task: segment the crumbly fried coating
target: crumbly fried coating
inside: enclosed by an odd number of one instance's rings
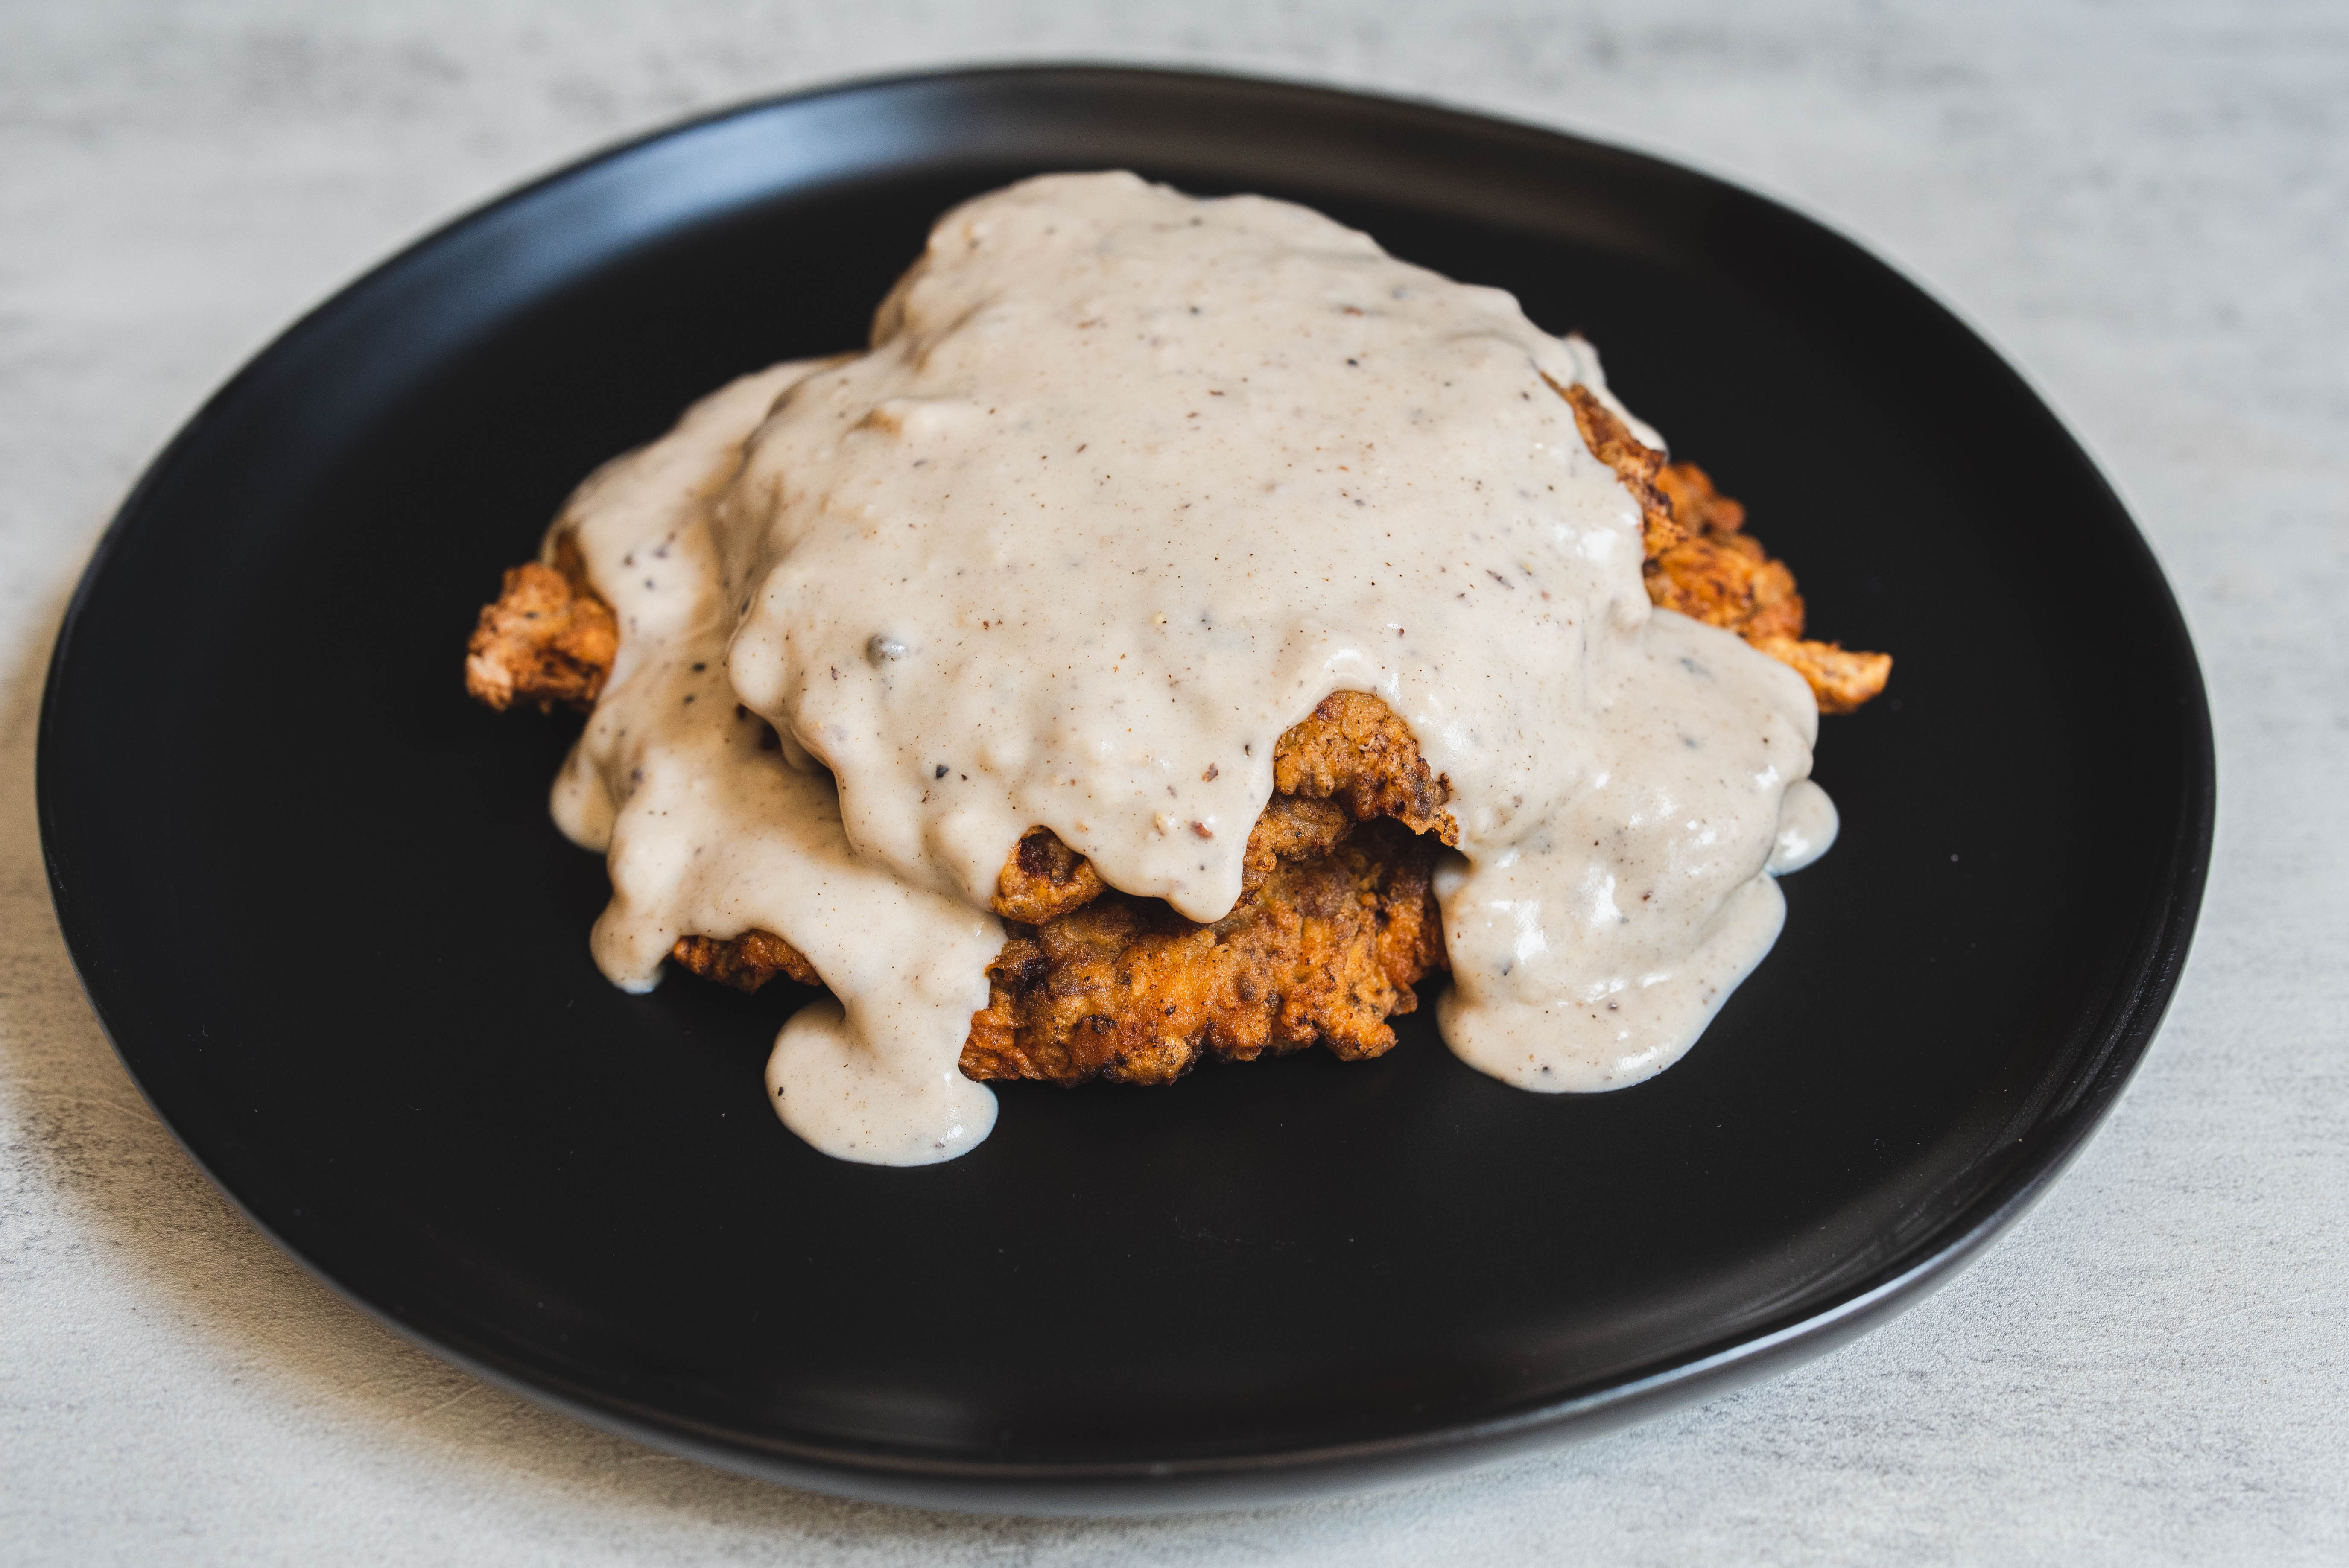
[[[1100,895],[1107,887],[1086,858],[1068,847],[1050,828],[1034,827],[1019,840],[999,875],[998,892],[991,902],[994,911],[1004,918],[1038,924],[1083,905]]]
[[[1254,892],[1283,864],[1315,860],[1335,850],[1354,828],[1358,820],[1343,801],[1290,794],[1277,794],[1268,802],[1252,829],[1243,857],[1243,897]]]
[[[1386,1017],[1416,1008],[1413,984],[1446,962],[1427,872],[1437,845],[1456,842],[1447,780],[1432,774],[1407,727],[1380,699],[1363,693],[1335,693],[1275,746],[1276,793],[1253,827],[1244,856],[1242,898],[1221,922],[1196,925],[1159,902],[1109,891],[1089,863],[1045,828],[1031,829],[1007,861],[993,905],[1008,921],[1010,937],[990,969],[991,1002],[974,1020],[961,1065],[969,1078],[1169,1082],[1207,1054],[1240,1061],[1324,1042],[1347,1060],[1380,1054],[1394,1043]],[[812,974],[803,955],[774,934],[756,929],[727,941],[695,934],[679,939],[672,955],[691,973],[750,991],[781,974],[808,982]]]
[[[1323,1044],[1346,1061],[1377,1057],[1395,1044],[1387,1018],[1416,1010],[1414,983],[1444,965],[1439,911],[1428,881],[1436,842],[1385,820],[1353,825],[1335,848],[1305,860],[1278,863],[1223,920],[1204,926],[1183,919],[1161,902],[1113,892],[1039,928],[1017,928],[989,968],[990,1005],[975,1016],[960,1063],[967,1078],[1029,1078],[1071,1084],[1097,1078],[1140,1084],[1171,1083],[1206,1056],[1242,1061]]]
[[[1769,558],[1758,541],[1744,533],[1703,534],[1679,542],[1648,562],[1644,576],[1651,602],[1711,624],[1737,632],[1751,641],[1760,637],[1799,636],[1806,610],[1790,570],[1781,562]]]
[[[1416,832],[1434,832],[1446,845],[1457,843],[1457,827],[1443,808],[1449,798],[1449,780],[1432,774],[1408,726],[1370,693],[1333,693],[1277,741],[1274,757],[1276,797],[1252,829],[1243,862],[1244,891],[1254,889],[1278,861],[1300,859],[1330,851],[1353,821],[1392,816]],[[1089,861],[1040,825],[1022,837],[1000,874],[992,908],[1005,918],[1037,924],[1086,905],[1108,889]]]
[[[1380,1053],[1393,1043],[1381,1020],[1416,1006],[1411,984],[1445,965],[1439,916],[1427,888],[1427,867],[1438,841],[1376,821],[1365,824],[1330,799],[1274,796],[1251,835],[1240,901],[1212,926],[1191,923],[1160,902],[1108,891],[1035,922],[1008,921],[1010,938],[990,968],[991,1003],[975,1017],[962,1060],[967,1076],[1075,1082],[1100,1076],[1132,1082],[1168,1082],[1208,1051],[1234,1060],[1300,1048],[1324,1037],[1348,1060]],[[728,940],[688,934],[675,944],[671,956],[695,975],[753,992],[779,975],[819,985],[808,959],[781,937],[757,928]],[[1091,868],[1042,829],[1014,852],[1015,866],[1041,833],[1066,863]]]
[[[1653,603],[1740,634],[1754,647],[1803,674],[1822,714],[1848,713],[1884,689],[1893,662],[1889,655],[1850,652],[1837,644],[1803,640],[1805,608],[1790,570],[1743,531],[1744,508],[1715,490],[1708,475],[1694,464],[1665,464],[1664,454],[1642,444],[1595,393],[1579,384],[1561,384],[1544,373],[1543,378],[1573,409],[1578,430],[1591,454],[1612,469],[1643,510],[1644,580]]]
[[[1686,531],[1669,500],[1653,482],[1664,465],[1664,454],[1644,445],[1599,397],[1581,383],[1561,384],[1544,372],[1541,378],[1570,406],[1579,432],[1592,455],[1612,469],[1642,508],[1644,553],[1651,559],[1682,539]]]
[[[1310,716],[1281,735],[1274,751],[1275,788],[1278,794],[1340,801],[1360,820],[1392,816],[1416,833],[1435,833],[1446,845],[1457,843],[1457,828],[1444,809],[1451,795],[1448,779],[1432,774],[1408,726],[1377,696],[1347,690],[1324,698]]]
[[[553,565],[529,562],[505,573],[499,600],[482,608],[467,648],[465,674],[468,694],[501,712],[518,702],[533,703],[543,712],[559,703],[584,711],[593,707],[617,652],[617,624],[609,605],[585,583],[585,564],[574,540],[560,540]]]
[[[1837,645],[1782,635],[1758,635],[1748,632],[1747,640],[1760,651],[1795,669],[1810,684],[1819,712],[1824,715],[1849,713],[1884,690],[1892,662],[1889,655],[1848,651]]]
[[[1839,645],[1804,639],[1806,610],[1791,571],[1744,531],[1744,506],[1719,493],[1703,469],[1692,462],[1660,468],[1654,484],[1687,527],[1686,536],[1647,560],[1643,573],[1652,603],[1740,634],[1753,646],[1805,676],[1821,714],[1849,713],[1885,688],[1893,661],[1889,655],[1844,650]]]
[[[731,939],[722,940],[703,935],[682,936],[673,947],[672,955],[682,966],[698,976],[753,993],[780,974],[806,985],[822,984],[812,964],[794,945],[771,933],[755,928]]]
[[[1654,485],[1663,494],[1683,529],[1692,534],[1724,535],[1736,533],[1743,528],[1746,514],[1744,504],[1719,492],[1705,470],[1692,462],[1663,464],[1654,475]]]

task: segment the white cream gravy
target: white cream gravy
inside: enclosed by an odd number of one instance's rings
[[[1807,774],[1817,715],[1803,679],[1729,634],[1651,607],[1641,584],[1641,514],[1543,377],[1605,389],[1594,351],[1534,327],[1506,293],[1448,282],[1305,208],[1253,197],[1199,201],[1121,173],[1034,179],[949,212],[878,315],[871,352],[749,376],[693,407],[672,434],[592,476],[561,517],[621,622],[620,658],[554,795],[556,820],[578,843],[607,852],[615,894],[593,935],[596,962],[617,985],[649,989],[678,936],[771,930],[803,951],[835,996],[791,1018],[770,1061],[769,1090],[784,1122],[826,1153],[892,1165],[948,1160],[987,1136],[995,1102],[957,1063],[1003,930],[987,907],[1012,844],[1043,823],[1120,887],[1212,922],[1236,903],[1247,831],[1271,793],[1274,741],[1334,689],[1373,691],[1409,723],[1431,767],[1449,778],[1461,842],[1437,875],[1454,984],[1438,1007],[1444,1039],[1469,1064],[1529,1089],[1598,1090],[1640,1081],[1678,1059],[1776,937],[1785,905],[1773,879],[1827,848],[1836,813]],[[784,742],[761,750],[762,717]]]

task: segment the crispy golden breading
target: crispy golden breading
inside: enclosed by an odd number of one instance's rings
[[[1685,462],[1661,466],[1654,477],[1655,487],[1665,496],[1682,527],[1690,533],[1725,535],[1739,532],[1745,520],[1745,510],[1741,502],[1718,493],[1706,471],[1695,464]]]
[[[1267,804],[1252,829],[1243,857],[1243,896],[1255,892],[1283,864],[1315,860],[1335,850],[1355,827],[1357,820],[1344,804],[1337,800],[1277,793]]]
[[[1294,1050],[1321,1040],[1349,1060],[1379,1054],[1394,1043],[1383,1019],[1417,1006],[1411,985],[1444,963],[1440,919],[1426,882],[1435,846],[1457,841],[1446,781],[1430,771],[1409,728],[1380,699],[1362,693],[1338,693],[1283,736],[1275,749],[1276,793],[1254,825],[1243,859],[1243,896],[1223,921],[1197,926],[1157,901],[1110,892],[1087,861],[1042,827],[1023,835],[1000,875],[994,907],[1010,922],[1010,939],[990,970],[990,1006],[974,1017],[962,1069],[972,1078],[1025,1078],[1072,1083],[1097,1077],[1139,1083],[1168,1082],[1208,1052],[1229,1060]],[[697,935],[679,939],[672,956],[696,975],[752,991],[781,973],[807,981],[807,960],[776,934],[754,929],[727,942]]]
[[[1440,914],[1428,882],[1435,841],[1383,820],[1355,826],[1334,850],[1278,866],[1222,920],[1204,926],[1183,919],[1161,902],[1113,892],[1040,927],[1016,929],[989,969],[991,1001],[975,1018],[961,1057],[962,1072],[974,1078],[1034,1078],[1071,1085],[1096,1078],[1139,1084],[1170,1083],[1206,1055],[1240,1061],[1322,1044],[1347,1061],[1377,1057],[1395,1044],[1388,1018],[1417,1008],[1413,984],[1444,965]]]
[[[1409,728],[1382,701],[1368,694],[1340,691],[1324,699],[1311,715],[1281,735],[1275,750],[1275,803],[1284,796],[1325,805],[1325,810],[1266,811],[1252,829],[1244,861],[1244,888],[1254,888],[1278,860],[1301,859],[1329,851],[1352,821],[1392,816],[1417,832],[1435,832],[1445,845],[1456,843],[1457,827],[1443,810],[1450,786],[1430,771]],[[992,907],[1004,917],[1035,924],[1084,906],[1108,887],[1086,860],[1041,826],[1024,835],[1000,874]]]
[[[1322,1043],[1349,1061],[1380,1055],[1395,1042],[1386,1018],[1416,1009],[1413,984],[1445,965],[1439,912],[1428,882],[1437,840],[1381,820],[1361,824],[1332,801],[1276,796],[1251,841],[1248,889],[1225,919],[1205,926],[1185,920],[1160,901],[1111,892],[1040,923],[1009,923],[1009,939],[989,967],[990,1004],[974,1017],[960,1063],[968,1078],[1164,1083],[1186,1071],[1204,1055],[1241,1061]],[[817,984],[804,955],[775,934],[755,929],[726,942],[700,935],[680,938],[672,955],[691,973],[751,992],[779,975]]]
[[[1791,572],[1782,562],[1768,557],[1757,540],[1743,533],[1722,535],[1702,534],[1671,546],[1646,564],[1646,583],[1652,603],[1749,638],[1798,635],[1803,626],[1805,611]]]
[[[585,564],[573,540],[561,540],[554,566],[531,562],[506,572],[500,598],[482,608],[466,650],[467,692],[494,710],[502,711],[517,702],[532,702],[546,712],[558,703],[583,710],[592,707],[617,651],[617,625],[609,605],[585,583]]]
[[[1790,570],[1743,531],[1744,507],[1716,491],[1703,470],[1692,464],[1665,465],[1663,453],[1644,446],[1595,393],[1579,384],[1562,385],[1544,374],[1543,378],[1573,409],[1578,429],[1592,454],[1611,468],[1642,507],[1646,584],[1652,603],[1739,634],[1759,650],[1803,674],[1822,714],[1850,712],[1884,688],[1892,663],[1889,655],[1847,652],[1839,645],[1803,640],[1804,607]]]
[[[1457,842],[1457,828],[1442,810],[1451,795],[1448,780],[1433,776],[1408,726],[1378,697],[1365,692],[1332,693],[1305,719],[1284,733],[1275,746],[1275,788],[1278,794],[1340,801],[1360,820],[1393,816],[1416,833],[1435,833],[1446,845]]]
[[[1821,715],[1849,713],[1883,691],[1892,662],[1889,655],[1847,651],[1836,645],[1783,635],[1757,635],[1750,632],[1745,636],[1756,649],[1795,669],[1809,683]]]
[[[1664,454],[1643,445],[1594,392],[1578,383],[1562,385],[1542,372],[1542,379],[1571,407],[1578,430],[1591,453],[1612,469],[1642,508],[1644,553],[1651,559],[1685,537],[1685,531],[1666,496],[1652,483],[1664,465]]]
[[[973,1018],[961,1068],[970,1078],[1169,1083],[1206,1056],[1241,1061],[1322,1044],[1348,1061],[1379,1056],[1395,1042],[1385,1019],[1416,1010],[1415,982],[1448,966],[1429,875],[1438,846],[1457,843],[1448,780],[1432,774],[1408,726],[1375,696],[1341,691],[1281,736],[1274,754],[1275,793],[1249,832],[1239,902],[1222,921],[1197,925],[1162,903],[1110,890],[1088,860],[1040,825],[1021,837],[1005,863],[992,903],[1010,934],[989,970],[990,1003]],[[1805,676],[1823,713],[1847,712],[1883,689],[1891,659],[1802,638],[1805,611],[1791,572],[1743,531],[1745,512],[1693,464],[1668,464],[1588,388],[1552,382],[1592,453],[1614,470],[1642,508],[1646,583],[1653,603],[1729,630]],[[509,572],[500,601],[484,608],[467,655],[468,691],[495,709],[521,701],[590,707],[617,649],[613,613],[587,583],[574,542],[560,540],[553,566],[530,563]],[[727,938],[688,934],[675,944],[674,959],[695,975],[751,992],[778,975],[821,984],[805,955],[775,934],[755,929]]]
[[[1740,503],[1719,494],[1702,468],[1684,462],[1660,469],[1654,483],[1689,530],[1685,537],[1648,559],[1643,572],[1652,603],[1736,633],[1758,650],[1803,674],[1822,715],[1850,712],[1884,689],[1893,662],[1889,655],[1842,650],[1838,645],[1803,639],[1806,610],[1791,571],[1743,530],[1745,511]]]
[[[1031,828],[1019,841],[999,875],[998,892],[991,903],[998,915],[1029,923],[1039,923],[1081,906],[1102,893],[1106,886],[1087,859],[1068,847],[1047,827]]]
[[[806,985],[823,983],[810,962],[791,944],[769,932],[754,929],[727,941],[696,934],[679,938],[671,954],[689,973],[747,992],[754,992],[780,974]]]

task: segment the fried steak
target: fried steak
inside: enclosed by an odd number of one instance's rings
[[[1241,898],[1225,918],[1205,925],[1184,919],[1164,903],[1110,889],[1089,861],[1044,827],[1030,829],[1008,856],[991,905],[1005,921],[1008,941],[989,967],[990,1002],[974,1016],[959,1065],[968,1078],[1170,1083],[1206,1055],[1242,1061],[1322,1044],[1347,1061],[1379,1057],[1396,1042],[1386,1019],[1416,1010],[1415,983],[1448,966],[1431,875],[1437,847],[1457,842],[1446,779],[1432,775],[1408,727],[1375,696],[1340,691],[1278,741],[1274,794],[1248,836]],[[1611,468],[1642,506],[1646,586],[1653,603],[1738,634],[1805,676],[1822,713],[1848,713],[1884,688],[1892,659],[1804,638],[1805,608],[1791,572],[1744,531],[1744,511],[1692,463],[1668,464],[1585,387],[1555,383],[1591,453]],[[467,691],[496,710],[521,703],[591,709],[617,650],[614,614],[588,583],[575,542],[559,537],[548,560],[510,569],[498,601],[483,607],[466,655]],[[754,929],[728,937],[685,934],[671,955],[695,975],[751,992],[778,975],[820,984],[805,956],[777,934]]]

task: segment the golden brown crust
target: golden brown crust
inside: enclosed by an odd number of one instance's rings
[[[1267,838],[1302,853],[1269,861],[1229,914],[1208,926],[1185,921],[1161,902],[1112,892],[1040,924],[1017,923],[989,969],[990,1004],[973,1017],[960,1068],[971,1078],[1027,1078],[1072,1084],[1097,1078],[1148,1085],[1173,1081],[1206,1055],[1239,1061],[1323,1044],[1348,1061],[1379,1056],[1395,1043],[1386,1018],[1416,1010],[1415,981],[1446,966],[1440,913],[1429,884],[1436,841],[1384,820],[1360,824],[1329,802],[1276,797],[1264,819],[1279,825]],[[728,940],[695,935],[679,939],[672,956],[696,975],[752,992],[781,974],[805,984],[821,983],[804,956],[779,936],[756,929]]]
[[[990,1006],[975,1016],[960,1063],[966,1076],[980,1079],[1022,1078],[1072,1084],[1096,1078],[1143,1084],[1170,1083],[1206,1055],[1242,1061],[1322,1044],[1347,1061],[1377,1057],[1395,1044],[1387,1018],[1416,1009],[1413,984],[1444,964],[1440,916],[1428,884],[1434,841],[1381,820],[1354,827],[1336,848],[1309,859],[1279,864],[1221,921],[1204,926],[1185,921],[1161,903],[1113,892],[1041,927],[1016,930],[990,967]]]
[[[1731,534],[1741,531],[1746,517],[1744,504],[1717,491],[1706,471],[1692,462],[1663,464],[1654,475],[1654,486],[1664,494],[1682,528],[1692,533]]]
[[[1257,887],[1277,861],[1319,855],[1332,848],[1353,821],[1392,816],[1417,832],[1433,832],[1445,844],[1457,843],[1457,826],[1444,810],[1451,793],[1448,780],[1431,773],[1407,725],[1373,695],[1343,691],[1330,696],[1277,741],[1274,758],[1276,796],[1252,829],[1244,861],[1244,892]],[[1088,861],[1040,825],[1022,837],[1000,874],[992,906],[999,916],[1039,924],[1089,904],[1108,889]]]
[[[1457,827],[1444,809],[1451,794],[1449,779],[1432,774],[1408,726],[1374,695],[1339,691],[1323,699],[1310,716],[1284,733],[1276,744],[1274,764],[1276,793],[1343,803],[1358,820],[1393,816],[1416,833],[1434,833],[1446,844],[1457,843]]]
[[[1883,691],[1893,661],[1888,654],[1846,651],[1837,645],[1786,636],[1758,636],[1748,634],[1748,640],[1759,650],[1797,670],[1810,685],[1821,715],[1848,713]]]
[[[1345,804],[1335,800],[1277,793],[1268,803],[1253,827],[1243,857],[1243,897],[1254,892],[1283,864],[1313,860],[1330,853],[1354,829],[1357,820]]]
[[[1407,728],[1376,696],[1347,692],[1327,700],[1275,747],[1276,794],[1254,825],[1243,861],[1243,895],[1229,915],[1207,926],[1184,920],[1161,902],[1108,891],[1088,861],[1041,827],[1022,837],[1001,873],[995,907],[1015,923],[990,972],[991,1003],[974,1018],[962,1068],[970,1078],[1026,1078],[1071,1084],[1096,1077],[1137,1083],[1170,1082],[1206,1054],[1243,1060],[1324,1042],[1348,1060],[1380,1054],[1394,1043],[1386,1017],[1416,1008],[1413,983],[1445,965],[1440,919],[1427,880],[1435,846],[1456,841],[1444,779],[1432,776]],[[815,984],[805,957],[778,935],[757,929],[726,940],[694,934],[678,940],[672,955],[693,974],[752,992],[780,974]]]
[[[1822,714],[1848,713],[1882,691],[1893,662],[1889,655],[1847,652],[1836,644],[1803,640],[1805,608],[1791,571],[1744,531],[1744,505],[1719,493],[1703,469],[1692,463],[1666,465],[1663,453],[1646,447],[1595,394],[1579,384],[1561,385],[1545,373],[1542,378],[1573,407],[1578,429],[1592,454],[1613,469],[1642,508],[1645,582],[1652,603],[1740,634],[1752,645],[1804,675]]]
[[[1544,372],[1541,378],[1571,406],[1579,432],[1591,454],[1613,469],[1641,507],[1644,552],[1651,559],[1685,537],[1685,531],[1665,495],[1652,482],[1663,466],[1664,455],[1639,441],[1617,415],[1595,393],[1579,383],[1561,384]]]
[[[566,537],[558,545],[555,566],[529,562],[505,573],[499,600],[482,608],[466,651],[466,685],[469,695],[501,712],[519,702],[533,703],[544,712],[559,703],[583,710],[592,707],[618,649],[616,624],[609,605],[587,585],[575,543]]]
[[[814,967],[798,949],[781,937],[763,930],[754,929],[730,939],[721,940],[703,935],[684,935],[674,944],[671,956],[692,974],[747,992],[755,992],[780,974],[806,985],[822,984]]]
[[[1084,905],[1101,894],[1106,886],[1087,859],[1068,847],[1047,827],[1031,828],[1016,844],[1000,874],[992,907],[999,916],[1029,923],[1040,923]]]
[[[1724,535],[1701,534],[1673,546],[1646,563],[1645,579],[1651,602],[1715,626],[1736,632],[1751,640],[1763,636],[1800,635],[1806,613],[1791,571],[1781,562],[1769,558],[1757,541],[1743,533]]]
[[[1811,687],[1820,714],[1849,713],[1883,690],[1893,662],[1889,655],[1846,651],[1837,645],[1803,639],[1806,612],[1791,571],[1743,530],[1744,508],[1719,492],[1702,468],[1683,462],[1659,469],[1654,483],[1690,528],[1686,538],[1648,559],[1643,572],[1652,603],[1738,634],[1755,648],[1796,670]]]

